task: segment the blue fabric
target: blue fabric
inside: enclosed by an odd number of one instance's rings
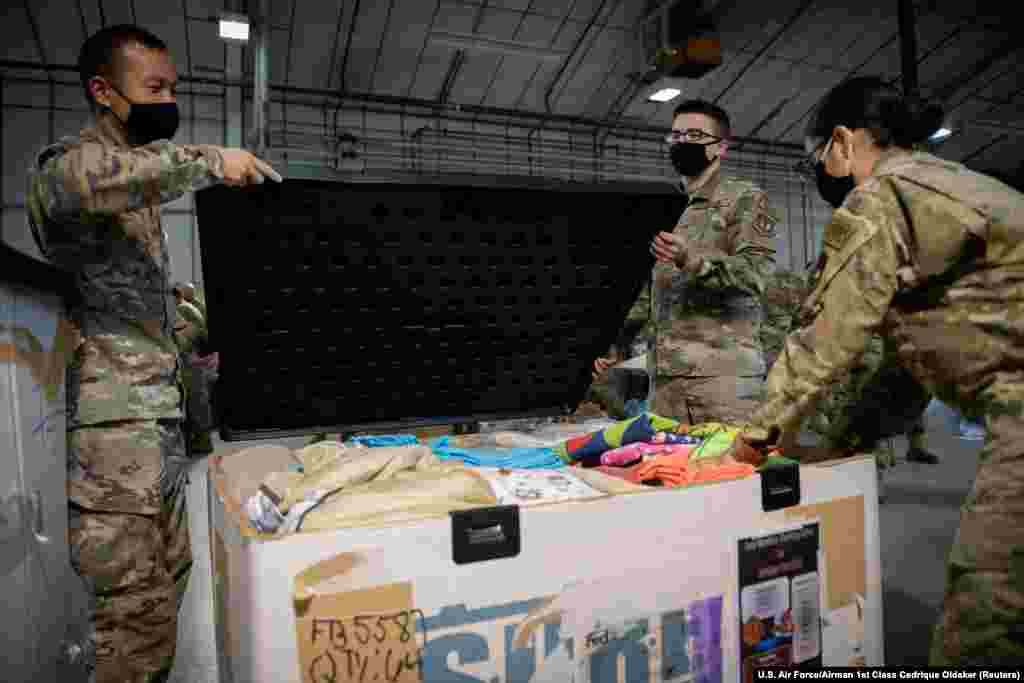
[[[370,436],[360,436],[352,437],[349,442],[360,444],[370,448],[385,447],[394,447],[416,445],[418,443],[415,435],[372,435]]]
[[[565,467],[565,464],[551,448],[458,448],[449,446],[449,437],[443,436],[430,442],[430,447],[440,460],[456,460],[470,466],[489,467],[499,467],[511,469],[556,469]]]
[[[972,422],[966,419],[962,419],[959,426],[959,438],[963,440],[980,441],[984,441],[986,436],[986,431],[984,425]]]
[[[643,414],[647,411],[647,401],[638,399],[630,399],[624,403],[624,410],[626,419],[637,417]]]

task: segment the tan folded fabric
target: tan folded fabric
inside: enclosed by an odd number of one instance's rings
[[[305,474],[310,475],[333,464],[347,455],[351,451],[356,447],[347,447],[336,441],[324,441],[316,443],[295,451],[295,457],[302,464]]]
[[[226,453],[220,461],[220,466],[226,485],[226,494],[241,505],[257,492],[261,484],[271,473],[287,471],[289,466],[297,462],[291,450],[281,445],[261,445],[243,449],[233,453]]]
[[[396,472],[390,478],[371,481],[334,494],[308,513],[302,524],[302,531],[326,530],[385,522],[406,521],[444,515],[451,511],[498,504],[497,499],[487,481],[478,474],[463,466],[446,464],[424,464],[422,468]]]
[[[296,454],[304,465],[308,462],[314,469],[297,478],[280,474],[264,479],[263,486],[281,501],[277,506],[284,513],[313,492],[343,490],[372,480],[389,479],[402,471],[440,464],[439,460],[429,448],[421,446],[382,448],[346,448],[339,445],[329,447],[327,441],[306,448]]]

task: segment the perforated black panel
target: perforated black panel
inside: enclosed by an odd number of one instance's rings
[[[656,231],[672,228],[683,206],[673,196],[422,186],[345,184],[288,179],[282,184],[244,190],[216,187],[198,193],[196,199],[212,346],[222,354],[218,392],[223,436],[227,439],[254,438],[328,430],[350,431],[564,413],[575,409],[589,384],[592,361],[608,349],[654,263],[647,247]]]

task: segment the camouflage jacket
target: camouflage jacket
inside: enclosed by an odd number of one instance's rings
[[[177,351],[173,338],[175,311],[169,283],[169,255],[161,224],[160,205],[178,199],[183,193],[213,185],[223,178],[223,161],[216,147],[178,145],[163,141],[135,148],[128,146],[122,125],[108,113],[98,117],[97,124],[42,150],[29,172],[27,198],[30,227],[42,255],[73,274],[81,300],[72,314],[83,336],[68,373],[69,427],[119,420],[181,417],[181,399],[177,377]]]
[[[761,301],[766,279],[773,269],[775,229],[778,219],[769,208],[766,194],[750,181],[714,175],[703,188],[691,194],[688,205],[672,232],[687,239],[687,252],[695,257],[693,272],[686,272],[671,264],[656,263],[650,286],[643,291],[630,312],[630,319],[647,319],[647,325],[643,333],[647,340],[649,373],[654,376],[760,376],[765,373],[758,332],[762,316]]]
[[[755,441],[770,440],[777,430],[791,429],[826,392],[830,384],[849,370],[863,353],[874,333],[880,333],[912,380],[939,399],[959,407],[970,420],[999,411],[1021,412],[1021,398],[1004,395],[1004,377],[1019,376],[1024,365],[1024,317],[1021,307],[1024,296],[1024,196],[996,180],[930,154],[895,151],[883,155],[870,178],[851,193],[842,207],[835,211],[824,235],[825,264],[813,291],[801,308],[798,328],[790,334],[768,378],[767,399],[748,425],[747,437]]]

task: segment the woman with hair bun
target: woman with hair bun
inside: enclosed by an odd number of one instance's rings
[[[943,613],[932,640],[930,664],[942,666],[1024,666],[1024,434],[1024,196],[998,180],[916,149],[940,126],[942,110],[907,100],[879,78],[856,78],[840,84],[821,101],[806,130],[806,147],[815,165],[820,193],[837,208],[824,232],[822,265],[814,289],[802,306],[799,322],[788,338],[767,379],[767,399],[735,442],[732,453],[737,460],[759,464],[766,449],[794,430],[832,383],[854,365],[874,333],[882,335],[912,380],[987,429],[976,480],[962,510],[961,525],[949,557]]]

